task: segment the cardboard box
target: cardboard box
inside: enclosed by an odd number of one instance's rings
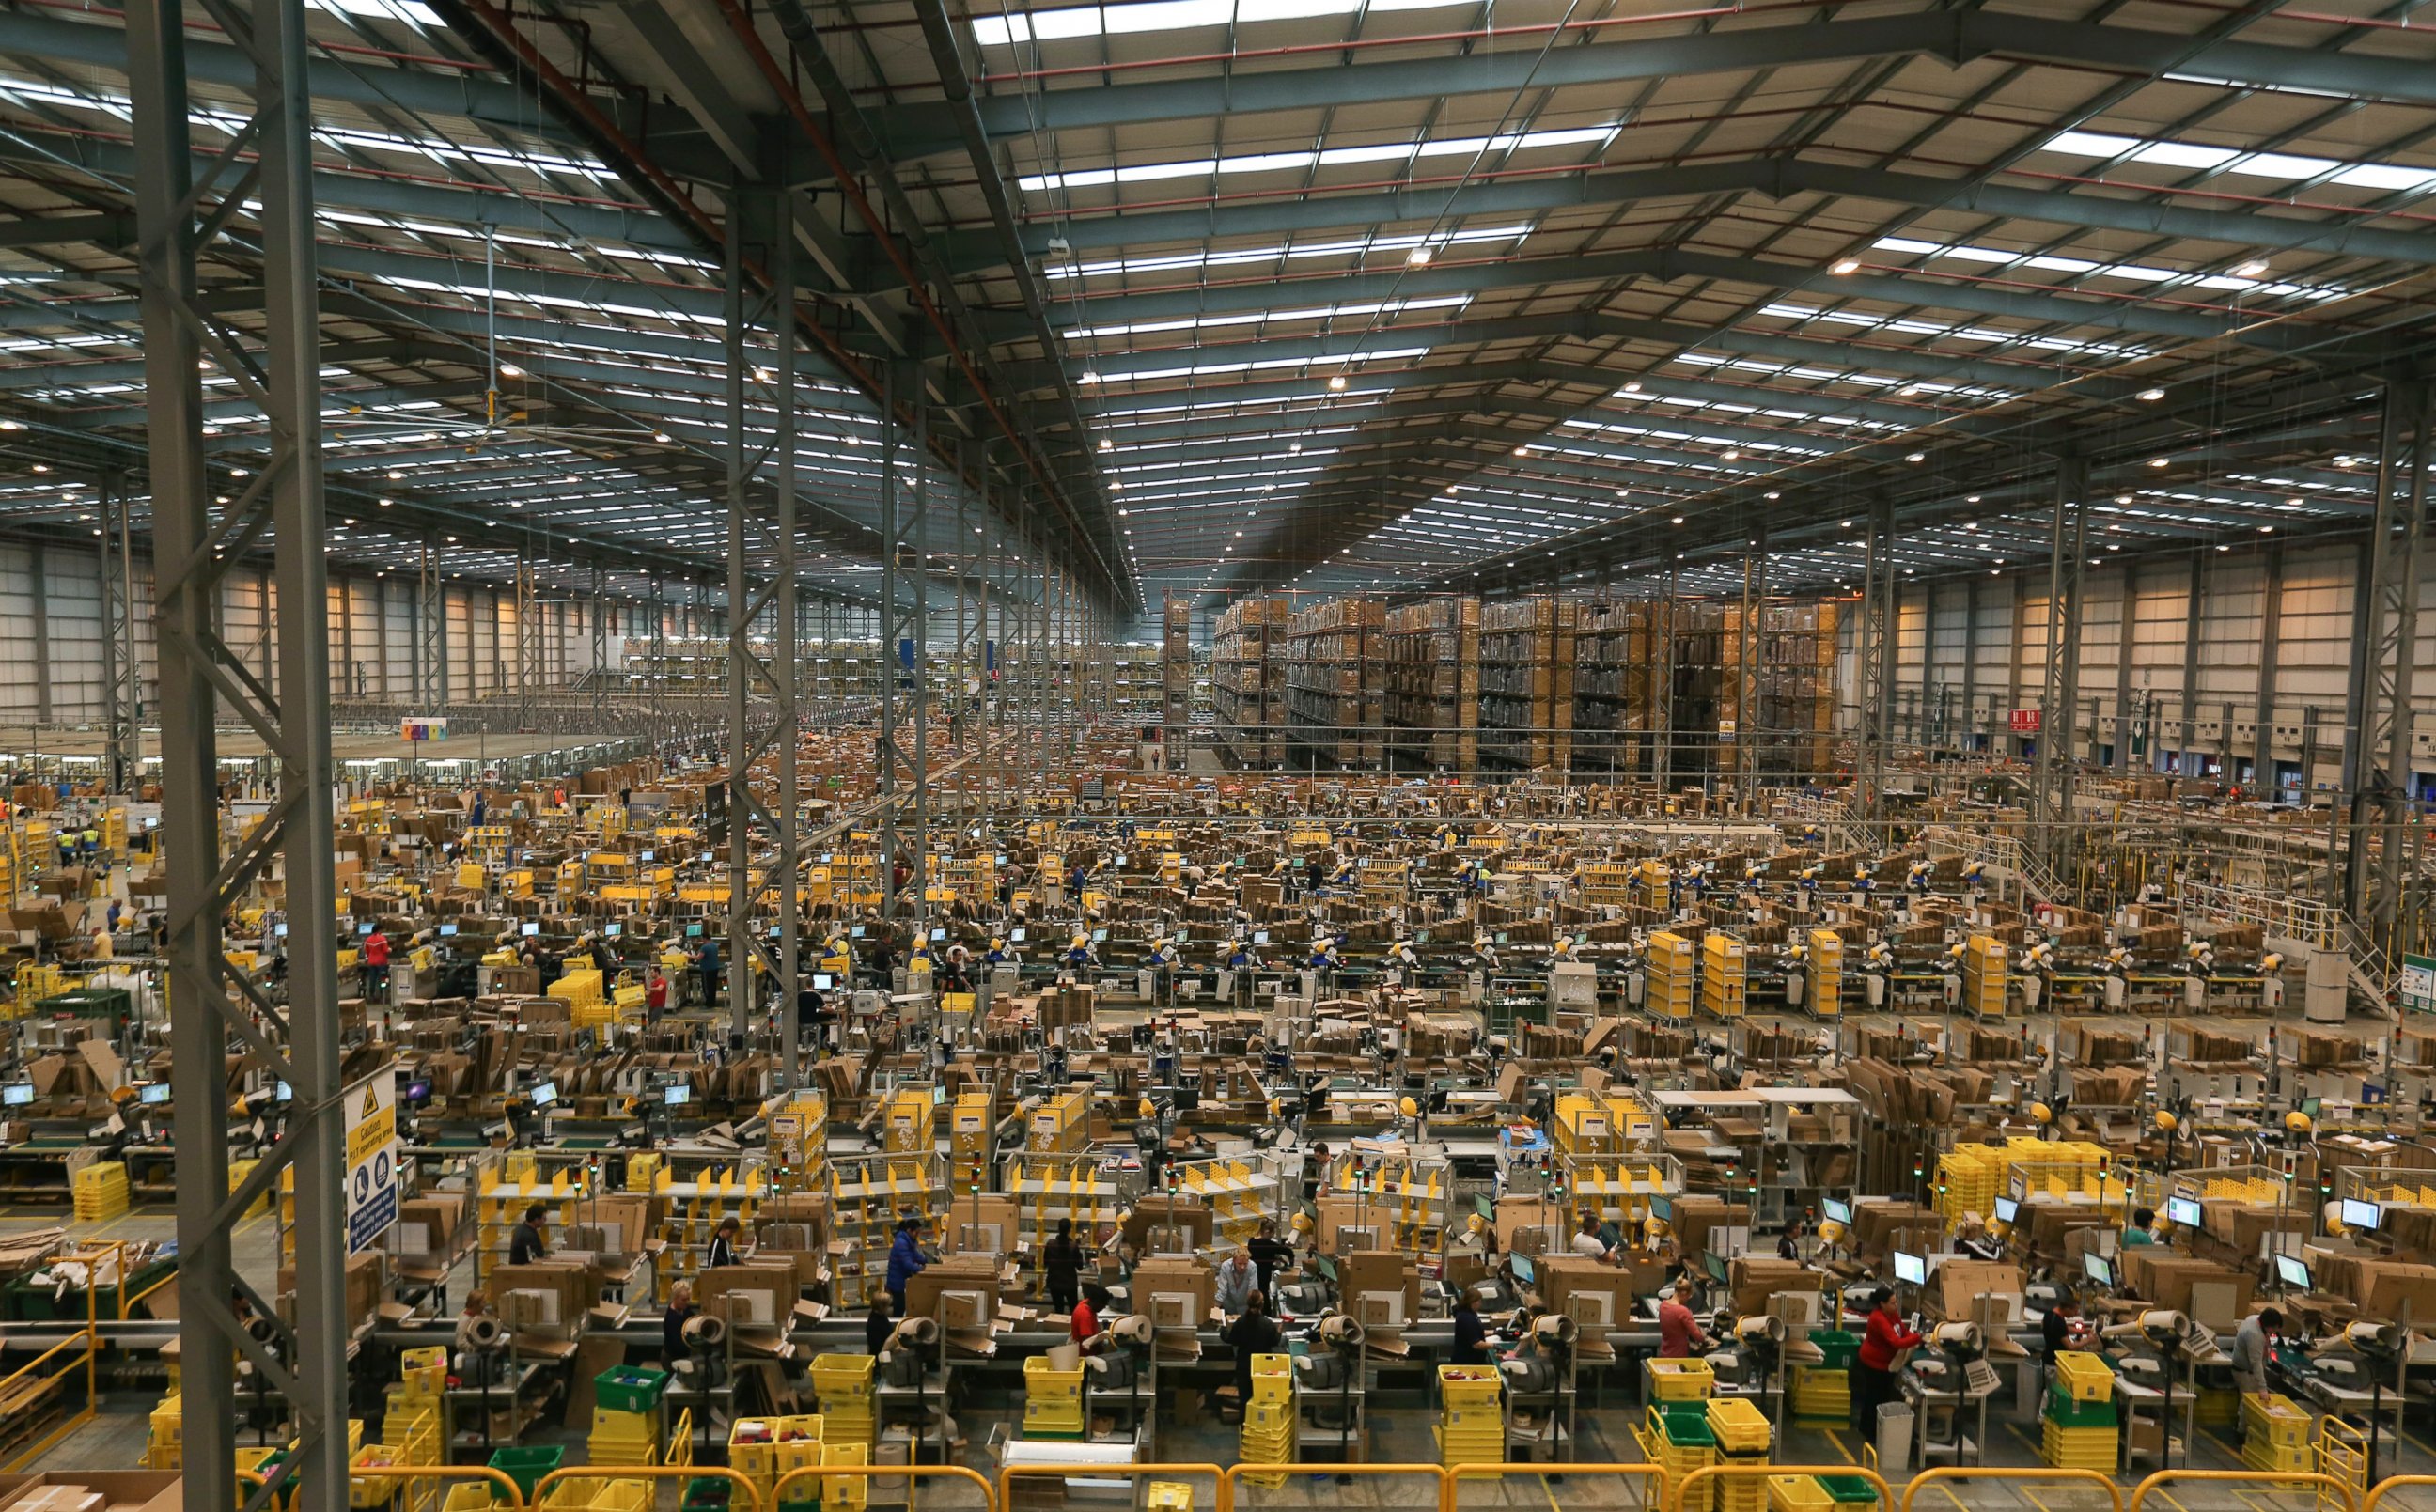
[[[107,1512],[177,1512],[183,1503],[183,1475],[175,1470],[61,1471],[0,1475],[0,1508],[19,1507],[46,1491],[84,1490],[97,1496]]]

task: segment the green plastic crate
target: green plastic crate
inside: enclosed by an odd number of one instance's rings
[[[488,1463],[490,1468],[500,1470],[515,1483],[529,1503],[533,1500],[537,1484],[546,1475],[561,1468],[566,1451],[562,1446],[501,1448],[496,1451]]]
[[[595,1376],[596,1399],[600,1408],[613,1411],[632,1413],[648,1413],[655,1409],[670,1378],[668,1372],[645,1367],[618,1366]]]
[[[1870,1481],[1863,1477],[1837,1475],[1822,1475],[1814,1477],[1833,1501],[1839,1503],[1870,1503],[1878,1500],[1877,1490]]]
[[[1855,1362],[1860,1342],[1859,1336],[1847,1330],[1832,1329],[1811,1330],[1807,1335],[1809,1342],[1820,1349],[1823,1356],[1822,1368],[1850,1370]]]
[[[1704,1418],[1670,1414],[1664,1417],[1666,1437],[1669,1444],[1678,1447],[1714,1447],[1715,1434]]]
[[[2064,1388],[2050,1386],[2042,1416],[2062,1428],[2114,1428],[2120,1426],[2116,1405],[2113,1401],[2097,1402],[2075,1401]]]

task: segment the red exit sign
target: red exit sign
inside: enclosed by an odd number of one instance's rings
[[[2010,716],[2010,730],[2015,733],[2037,733],[2041,727],[2041,710],[2034,708],[2011,710]]]

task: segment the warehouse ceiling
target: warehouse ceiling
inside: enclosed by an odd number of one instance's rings
[[[934,569],[966,572],[1019,525],[1121,611],[1181,591],[1517,588],[1548,582],[1736,584],[1753,541],[1780,587],[1857,583],[1859,533],[1873,500],[1894,508],[1904,568],[1926,576],[2044,563],[2058,457],[2089,464],[2092,550],[2197,552],[2358,529],[2368,509],[2383,382],[2427,347],[2436,258],[2436,42],[2411,4],[2230,5],[2216,0],[1729,6],[1325,0],[1149,0],[1086,8],[681,0],[500,7],[492,0],[315,0],[323,337],[339,553],[393,566],[444,538],[461,571],[496,574],[527,548],[565,574],[721,571],[729,461],[721,242],[749,183],[788,185],[799,281],[805,548],[826,589],[875,586],[881,402],[928,401],[927,496],[987,495],[967,534],[933,522]],[[96,472],[142,464],[124,48],[114,11],[42,2],[0,15],[0,525],[81,530]],[[191,22],[198,151],[219,151],[243,121],[231,48]],[[261,421],[232,394],[213,416],[230,467],[262,454]],[[237,323],[260,268],[237,253],[206,271]]]

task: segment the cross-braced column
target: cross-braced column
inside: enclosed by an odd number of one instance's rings
[[[287,1405],[297,1447],[265,1485],[243,1494],[249,1508],[294,1494],[316,1512],[348,1504],[346,1354],[355,1321],[345,1312],[347,1110],[341,1093],[335,888],[318,314],[304,0],[265,0],[244,11],[209,0],[203,8],[250,71],[254,113],[216,157],[197,158],[190,137],[183,6],[161,0],[131,0],[125,12],[139,235],[136,257],[144,330],[164,754],[163,769],[183,1361],[196,1387],[185,1395],[184,1443],[197,1467],[228,1467],[236,1449],[233,1362],[241,1353]],[[279,858],[288,917],[288,1003],[276,1006],[227,965],[219,930],[223,915]],[[227,568],[269,542],[279,596],[277,694],[214,631],[212,605]],[[220,851],[214,729],[221,706],[262,739],[278,771],[278,794],[262,820],[227,858]],[[233,501],[213,517],[199,368],[205,357],[268,420],[266,462],[227,486]],[[287,1321],[235,1265],[231,1243],[240,1216],[290,1169],[294,1175],[294,1311]],[[230,1184],[227,1059],[233,1038],[294,1092],[288,1125],[246,1177]],[[208,247],[249,261],[252,252],[222,235],[252,201],[263,294],[258,347],[199,299],[198,260]],[[195,1512],[230,1512],[240,1491],[227,1473],[198,1473],[184,1489]],[[232,1300],[240,1295],[269,1326],[267,1342],[241,1325]]]
[[[927,620],[927,415],[918,369],[905,363],[890,368],[883,385],[881,516],[883,553],[880,616],[881,731],[879,756],[880,843],[879,868],[884,917],[896,914],[894,869],[901,860],[914,893],[916,923],[925,917],[929,805]],[[909,452],[899,452],[909,439],[896,414],[901,398],[914,415]],[[900,468],[912,476],[911,501]]]
[[[415,647],[414,653],[415,695],[427,712],[437,712],[447,701],[444,582],[435,540],[427,534],[421,541],[417,563],[416,596],[414,610]]]
[[[587,625],[590,643],[590,679],[593,690],[593,711],[597,730],[605,730],[609,650],[609,600],[605,569],[596,563],[591,568],[590,595],[586,604]]]
[[[1894,526],[1891,500],[1882,495],[1870,500],[1860,619],[1857,628],[1861,735],[1857,769],[1859,791],[1855,816],[1868,823],[1884,817],[1884,790],[1891,740],[1897,626],[1895,605],[1898,588],[1893,551]]]
[[[141,670],[137,647],[130,504],[124,479],[114,472],[103,475],[100,485],[102,534],[99,565],[103,623],[102,650],[104,671],[106,782],[111,792],[133,793],[139,785],[141,762]]]
[[[730,1017],[736,1032],[752,1025],[757,964],[767,970],[776,998],[784,1079],[791,1088],[797,1081],[795,1017],[799,962],[796,857],[798,840],[799,652],[797,502],[794,472],[797,409],[794,245],[782,174],[776,191],[735,185],[729,197],[726,235],[725,337],[728,463],[728,624],[727,628]],[[746,252],[749,228],[766,248],[766,292],[750,297]],[[754,783],[755,767],[767,756],[774,768],[774,801],[764,805]],[[756,925],[762,896],[775,894],[776,942]],[[756,868],[752,839],[757,825],[771,836],[772,848],[765,865]],[[751,410],[765,404],[774,414],[766,444],[750,440],[761,426]],[[754,649],[754,628],[766,615],[773,626],[768,655]],[[747,559],[768,565],[768,576],[756,587],[746,571]],[[757,697],[766,701],[767,718],[757,731],[752,726]]]
[[[2431,426],[2436,426],[2436,388],[2415,382],[2389,385],[2386,390],[2362,650],[2365,665],[2355,668],[2355,772],[2347,773],[2356,820],[2345,880],[2346,900],[2376,946],[2390,948],[2392,929],[2400,911],[2410,859],[2413,688]]]
[[[2051,533],[2045,677],[2037,746],[2036,826],[2052,863],[2060,864],[2070,843],[2077,762],[2082,588],[2086,564],[2086,463],[2068,456],[2059,463]]]
[[[546,679],[540,624],[541,608],[536,567],[530,539],[519,549],[513,585],[516,643],[515,688],[518,728],[529,731],[538,728],[536,702]]]
[[[1651,721],[1655,738],[1654,769],[1657,785],[1662,794],[1671,789],[1674,764],[1674,686],[1676,659],[1675,630],[1677,616],[1678,568],[1667,567],[1665,598],[1653,611],[1652,623],[1658,662],[1652,692]]]
[[[1737,788],[1743,813],[1755,812],[1759,785],[1759,767],[1763,739],[1759,711],[1761,679],[1758,668],[1763,645],[1760,623],[1766,591],[1766,524],[1763,520],[1747,548],[1740,628],[1740,674],[1738,693],[1738,730],[1735,743]]]

